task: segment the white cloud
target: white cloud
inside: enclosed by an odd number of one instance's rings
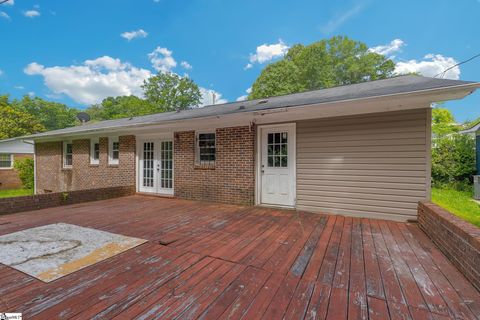
[[[19,86],[15,86],[14,88],[20,90],[26,89],[23,87],[25,86],[17,85]]]
[[[214,90],[208,89],[201,87],[200,86],[200,91],[202,96],[201,101],[201,107],[211,105],[213,104],[213,95],[215,95],[215,104],[221,104],[226,103],[229,101],[223,98],[222,99],[222,94]]]
[[[172,55],[172,51],[162,47],[158,46],[154,51],[148,54],[150,60],[154,69],[160,72],[171,72],[171,70],[177,66],[177,62],[175,60]]]
[[[328,21],[326,25],[320,27],[320,31],[325,34],[330,34],[332,33],[342,25],[352,18],[358,14],[363,10],[367,3],[366,1],[358,3],[357,4],[348,10],[342,12],[342,13],[335,16],[330,20]]]
[[[10,16],[6,13],[4,12],[0,12],[0,18],[4,18],[5,19],[10,20]]]
[[[34,97],[35,96],[35,92],[31,91],[27,93],[29,97]]]
[[[423,60],[412,60],[397,62],[396,65],[395,72],[398,74],[413,73],[413,72],[418,73],[424,76],[433,77],[441,73],[446,69],[458,63],[454,58],[450,57],[446,57],[440,54],[427,54]],[[445,73],[444,78],[453,79],[459,79],[461,74],[460,68],[456,66]]]
[[[402,47],[406,45],[404,41],[400,39],[393,39],[389,44],[376,46],[369,49],[370,52],[374,52],[386,56],[394,54],[400,51]],[[394,56],[390,57],[393,58]]]
[[[5,5],[9,5],[13,6],[14,4],[14,0],[7,0],[9,1],[2,3]]]
[[[129,41],[136,38],[144,38],[148,36],[148,33],[142,29],[141,29],[133,31],[121,33],[121,36]]]
[[[193,68],[191,64],[186,61],[182,61],[181,64],[181,65],[184,69],[189,70]]]
[[[24,12],[24,16],[31,18],[36,17],[41,15],[39,11],[37,10],[28,10]]]
[[[244,101],[248,99],[248,95],[252,92],[252,87],[248,87],[250,88],[246,89],[246,93],[248,94],[240,96],[235,100],[238,101]]]
[[[276,58],[282,57],[288,52],[289,46],[287,45],[280,39],[278,43],[272,44],[263,44],[257,47],[255,54],[250,54],[249,63],[243,69],[248,69],[252,68],[254,63],[262,64],[270,61]]]
[[[39,75],[43,77],[45,85],[55,94],[65,94],[77,102],[84,104],[91,104],[100,102],[104,98],[110,96],[133,95],[142,96],[143,92],[141,88],[143,81],[151,76],[151,72],[145,69],[137,68],[129,64],[108,56],[104,56],[93,60],[87,60],[82,64],[78,65],[46,67],[40,64],[33,62],[26,66],[24,72],[29,75]]]

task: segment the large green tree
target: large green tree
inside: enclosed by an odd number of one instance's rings
[[[39,120],[32,115],[26,112],[12,106],[9,100],[8,96],[4,95],[0,97],[0,139],[4,139],[27,135],[40,132],[45,131],[45,127],[41,124]]]
[[[101,103],[90,106],[86,111],[91,117],[94,120],[102,121],[103,120],[116,119],[151,114],[156,112],[156,108],[152,104],[145,100],[134,96],[119,96],[117,97],[109,97],[104,99]]]
[[[194,81],[187,77],[182,77],[174,73],[160,73],[145,80],[142,87],[144,91],[145,99],[150,103],[155,106],[157,112],[164,112],[178,110],[184,110],[190,108],[199,106],[201,101],[201,93],[199,87]]]
[[[322,40],[306,46],[299,44],[292,46],[284,58],[267,66],[261,73],[252,86],[252,91],[248,99],[254,99],[318,89],[327,88],[339,85],[343,85],[387,78],[393,75],[395,66],[391,60],[380,54],[370,51],[367,45],[361,42],[352,40],[347,37],[337,36],[326,40]]]
[[[45,100],[38,97],[32,98],[28,96],[24,96],[21,100],[15,100],[10,104],[17,110],[25,112],[32,116],[44,126],[46,130],[51,130],[62,129],[68,127],[74,126],[79,123],[76,116],[79,111],[64,104]]]
[[[432,131],[435,137],[439,137],[453,133],[460,131],[460,125],[456,124],[455,119],[451,111],[445,108],[439,107],[435,107],[432,111]]]

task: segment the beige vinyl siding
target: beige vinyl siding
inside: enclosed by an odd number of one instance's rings
[[[412,110],[347,117],[302,121],[297,123],[297,208],[301,210],[405,221],[416,218],[418,201],[429,198],[429,134],[430,108]]]

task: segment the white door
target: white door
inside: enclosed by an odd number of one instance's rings
[[[139,191],[161,194],[173,194],[173,141],[169,140],[146,140],[141,143],[139,162],[140,175],[139,173]]]
[[[295,126],[291,124],[287,125],[261,128],[261,155],[260,168],[261,190],[260,200],[262,204],[266,204],[286,206],[295,206]]]

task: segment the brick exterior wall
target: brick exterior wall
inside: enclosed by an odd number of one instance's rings
[[[213,167],[197,165],[195,159],[195,131],[176,132],[174,136],[174,184],[175,196],[180,198],[249,205],[254,204],[255,177],[255,129],[248,126],[216,129],[216,161]]]
[[[431,203],[420,203],[418,209],[418,220],[420,228],[425,232],[440,249],[476,288],[480,290],[480,228],[477,227],[463,220],[443,209]]]
[[[100,160],[98,165],[90,165],[90,139],[73,140],[73,164],[71,169],[64,169],[62,165],[62,150],[63,146],[62,142],[55,142],[35,143],[37,172],[37,194],[52,192],[57,192],[104,188],[122,186],[134,186],[136,177],[135,156],[136,149],[135,136],[119,136],[120,148],[119,165],[108,165],[108,138],[103,137],[99,139],[100,147]]]
[[[63,193],[57,193],[39,194],[30,196],[26,196],[9,198],[0,198],[0,214],[7,214],[40,209],[58,206],[106,199],[131,195],[135,194],[135,186],[128,186],[126,187],[117,187],[98,189],[80,190]]]
[[[12,189],[16,189],[21,188],[23,187],[22,183],[18,176],[18,172],[12,168],[13,169],[0,169],[0,190]],[[33,155],[29,154],[14,154],[14,162],[18,160],[24,159],[27,158],[33,158]]]

